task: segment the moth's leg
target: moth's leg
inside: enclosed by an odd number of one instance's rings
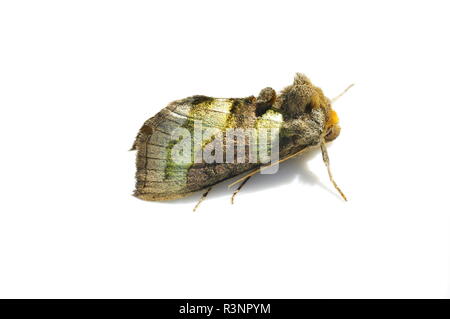
[[[330,167],[329,158],[324,140],[322,140],[320,144],[321,149],[322,153],[323,160],[327,168],[329,177],[330,180],[336,189],[340,194],[345,201],[347,201],[347,199],[343,192],[341,190],[336,183],[333,178]]]
[[[198,208],[201,203],[202,202],[204,201],[210,191],[211,191],[212,187],[209,188],[204,192],[199,200],[193,210],[195,212],[197,208]]]
[[[234,204],[234,199],[237,194],[242,188],[245,184],[251,177],[252,176],[249,176],[245,178],[239,186],[233,193],[231,199],[231,203]]]

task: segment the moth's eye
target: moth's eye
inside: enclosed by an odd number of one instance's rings
[[[334,125],[329,127],[328,128],[325,135],[325,140],[328,141],[334,140],[340,133],[340,126],[338,125]]]

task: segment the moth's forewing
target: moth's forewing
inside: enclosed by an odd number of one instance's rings
[[[233,162],[218,163],[194,162],[196,146],[205,149],[206,145],[205,141],[196,140],[196,124],[201,123],[203,131],[209,128],[214,128],[223,132],[223,144],[224,152],[230,148],[230,140],[226,138],[225,131],[230,128],[249,129],[278,129],[280,133],[279,140],[279,156],[282,158],[311,145],[307,135],[303,138],[284,136],[283,131],[288,123],[283,120],[282,112],[270,108],[258,117],[255,111],[255,99],[252,97],[240,99],[214,98],[203,96],[195,96],[173,102],[145,123],[138,134],[133,148],[137,150],[137,167],[135,196],[145,200],[167,200],[180,198],[261,166],[262,162],[249,160],[248,150],[256,145],[249,145],[253,139],[245,139],[246,155],[244,162],[237,163],[235,157]],[[191,163],[180,163],[173,160],[172,152],[178,141],[173,135],[178,129],[183,129],[191,134],[194,141],[191,151]],[[323,125],[312,119],[311,125]],[[305,134],[314,134],[314,130]],[[237,143],[233,139],[231,143]]]

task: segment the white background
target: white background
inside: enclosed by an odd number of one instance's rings
[[[450,112],[449,93],[449,9],[447,1],[125,1],[1,1],[0,8],[0,128],[1,137],[0,194],[0,297],[28,297],[245,298],[346,298],[449,297],[450,231],[448,145]],[[145,202],[130,196],[134,187],[135,153],[128,151],[141,124],[171,101],[198,93],[222,98],[255,95],[267,85],[278,90],[291,83],[295,72],[303,72],[331,98],[351,83],[357,84],[334,105],[341,119],[342,135],[328,148],[335,177],[350,201],[341,200],[328,180],[320,155],[316,152],[285,163],[277,175],[258,176],[249,181],[231,206],[227,183],[217,186],[195,214],[191,211],[199,196],[168,203]]]

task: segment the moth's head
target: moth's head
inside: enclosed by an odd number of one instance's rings
[[[339,123],[339,119],[337,114],[331,107],[331,103],[330,106],[327,110],[327,120],[325,126],[325,141],[329,142],[335,139],[339,136],[341,128],[340,129]]]
[[[325,103],[321,104],[321,106],[319,106],[323,108],[325,114],[324,137],[325,141],[327,142],[332,141],[338,137],[340,133],[341,129],[341,128],[339,124],[339,118],[335,110],[333,110],[331,100],[325,97]]]
[[[309,79],[304,74],[296,73],[293,84],[285,88],[281,93],[280,99],[277,102],[279,103],[279,107],[288,118],[298,118],[310,112],[315,109],[321,109],[324,111],[326,120],[324,129],[325,139],[327,141],[332,141],[339,135],[340,131],[339,120],[336,112],[332,108],[331,101],[325,96],[320,88],[313,85]]]

